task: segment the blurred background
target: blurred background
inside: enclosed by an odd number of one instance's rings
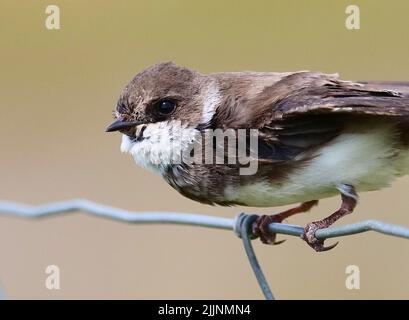
[[[134,211],[168,210],[231,217],[242,211],[268,214],[284,208],[226,208],[203,205],[182,197],[157,176],[136,167],[130,156],[119,153],[120,135],[103,133],[112,118],[111,112],[124,85],[145,66],[167,60],[204,72],[251,70],[272,71],[316,70],[331,73],[339,71],[341,78],[355,80],[409,80],[408,1],[354,1],[361,11],[361,29],[352,31],[345,28],[345,9],[352,1],[180,1],[176,0],[156,1],[22,1],[0,0],[0,199],[35,204],[81,197]],[[131,299],[167,298],[258,299],[262,297],[239,240],[230,232],[181,226],[129,225],[76,213],[37,220],[29,220],[0,216],[0,284],[7,298],[40,299],[124,298]],[[299,239],[290,236],[283,245],[272,247],[254,243],[258,256],[274,292],[279,299],[370,299],[409,298],[409,241],[372,233],[341,238],[338,247],[330,252],[317,254]],[[396,224],[409,225],[408,178],[402,178],[387,190],[363,194],[356,213],[343,219],[342,223],[378,218]],[[339,206],[339,198],[321,200],[321,205],[310,213],[292,218],[287,222],[303,225],[326,216]],[[45,8],[51,4],[58,5],[61,11],[61,30],[47,30],[44,24],[46,17]],[[45,288],[45,267],[53,264],[60,267],[61,289],[53,291]],[[360,290],[347,290],[345,284],[347,265],[357,265],[360,269]]]

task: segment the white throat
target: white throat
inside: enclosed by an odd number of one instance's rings
[[[143,133],[143,140],[137,142],[124,134],[122,137],[121,151],[131,154],[138,165],[160,174],[163,174],[168,166],[172,164],[180,163],[180,157],[183,150],[187,150],[195,140],[199,131],[194,128],[190,128],[185,125],[182,125],[180,121],[165,121],[147,125]]]

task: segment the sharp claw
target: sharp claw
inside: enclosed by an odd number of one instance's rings
[[[262,234],[261,236],[260,234],[260,239],[263,244],[271,245],[275,245],[280,244],[286,240],[276,241],[275,240],[275,234]]]
[[[340,242],[338,242],[334,243],[334,244],[327,247],[322,248],[325,249],[322,251],[327,251],[332,249],[336,247],[339,243]]]
[[[282,243],[286,240],[276,241],[276,234],[273,234],[269,233],[268,229],[268,225],[272,222],[281,222],[281,220],[277,218],[279,216],[270,216],[265,215],[261,216],[253,223],[252,230],[253,235],[260,238],[260,239],[263,244],[272,245],[277,245]]]
[[[322,241],[320,245],[315,247],[313,245],[314,250],[318,251],[316,252],[321,252],[328,251],[332,249],[337,246],[339,242],[334,243],[334,244],[329,246],[325,246],[322,244],[324,244]]]
[[[287,240],[283,239],[285,240],[275,241],[273,243],[274,245],[278,245],[283,243]]]

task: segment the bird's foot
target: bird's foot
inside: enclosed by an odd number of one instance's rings
[[[305,227],[304,232],[301,236],[302,239],[307,242],[307,244],[311,247],[317,252],[321,252],[330,250],[337,246],[338,242],[332,245],[328,246],[324,246],[324,241],[316,238],[315,233],[317,230],[321,229],[326,228],[329,226],[327,222],[322,220],[321,221],[317,221],[310,223]]]
[[[276,241],[276,234],[274,233],[270,233],[268,229],[269,224],[273,223],[273,222],[277,223],[281,223],[284,218],[279,214],[275,214],[277,215],[265,215],[259,216],[252,226],[252,232],[255,237],[259,237],[262,243],[272,245],[277,245],[282,243],[286,240]]]
[[[317,239],[315,235],[316,231],[320,229],[327,228],[337,221],[337,220],[346,215],[352,213],[356,205],[358,200],[358,196],[355,189],[352,185],[345,184],[337,185],[337,188],[340,192],[342,201],[341,206],[338,210],[331,215],[326,218],[322,220],[313,222],[309,224],[305,227],[304,231],[301,237],[311,247],[316,251],[319,252],[327,251],[333,249],[339,242],[327,247],[324,246],[324,240]]]
[[[270,223],[280,223],[284,220],[296,214],[306,212],[310,210],[314,206],[318,205],[318,200],[312,200],[307,202],[302,203],[298,206],[274,215],[263,215],[257,218],[252,227],[252,232],[255,237],[259,237],[262,243],[275,245],[283,243],[286,240],[276,241],[276,234],[269,233],[268,227]]]

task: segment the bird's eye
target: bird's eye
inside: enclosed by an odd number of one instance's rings
[[[176,106],[176,102],[172,100],[168,99],[164,99],[166,100],[159,101],[157,105],[158,111],[161,115],[168,115],[173,112]]]

